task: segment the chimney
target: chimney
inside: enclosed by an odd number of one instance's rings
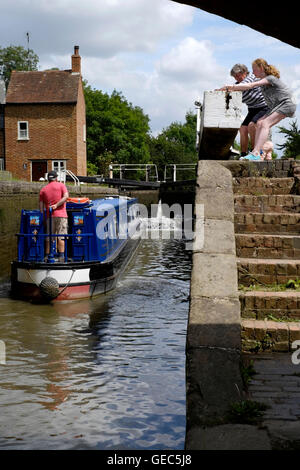
[[[79,54],[79,46],[74,46],[74,53],[71,57],[72,63],[72,73],[77,73],[81,74],[81,58]]]

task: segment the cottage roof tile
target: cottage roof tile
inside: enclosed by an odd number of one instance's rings
[[[13,71],[11,77],[7,92],[6,99],[6,104],[53,103],[77,103],[78,89],[80,79],[80,74],[74,74],[70,71],[63,71],[51,70],[49,71]]]

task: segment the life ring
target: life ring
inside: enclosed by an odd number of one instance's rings
[[[90,199],[86,197],[77,198],[73,197],[69,197],[66,202],[68,202],[74,204],[83,204],[90,203]]]

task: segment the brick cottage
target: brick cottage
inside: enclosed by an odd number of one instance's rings
[[[81,58],[79,54],[79,47],[75,45],[74,52],[71,58],[72,70],[22,71],[13,71],[11,77],[6,96],[5,113],[5,169],[11,172],[13,176],[28,181],[37,181],[49,171],[67,169],[80,176],[86,176],[86,135],[85,104],[81,73]]]

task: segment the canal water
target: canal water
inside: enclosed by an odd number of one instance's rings
[[[3,281],[0,288],[0,342],[5,345],[5,364],[0,364],[0,449],[128,449],[132,450],[149,449],[183,449],[185,436],[185,345],[188,311],[189,285],[191,266],[191,255],[182,240],[163,240],[143,239],[135,256],[115,290],[94,300],[79,301],[71,303],[48,305],[34,305],[9,299],[9,282]]]

